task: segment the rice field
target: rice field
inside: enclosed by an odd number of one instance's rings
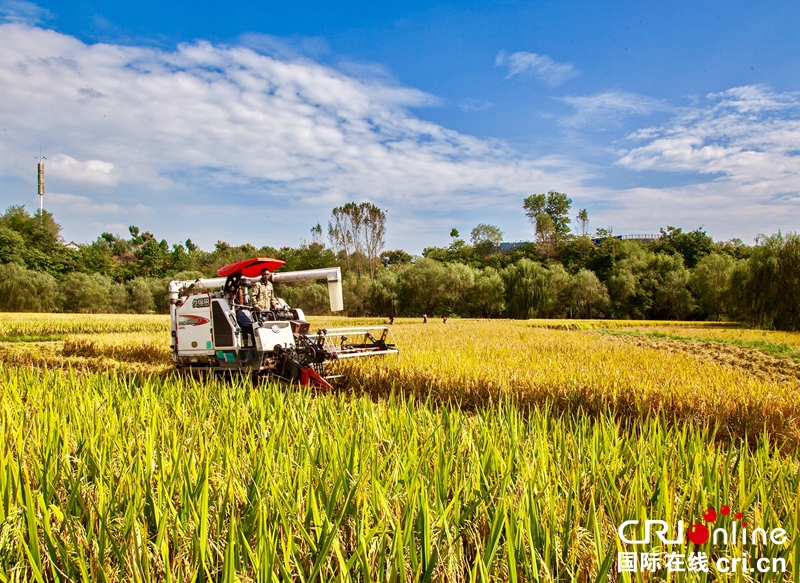
[[[393,330],[402,355],[340,364],[344,378],[330,394],[234,379],[187,379],[170,373],[168,319],[162,316],[0,315],[0,433],[5,445],[0,454],[0,581],[628,581],[800,581],[800,472],[798,416],[800,382],[769,359],[749,367],[763,351],[734,344],[763,333],[728,327],[656,323],[556,322],[397,320]],[[709,570],[629,572],[620,569],[619,553],[642,550],[621,540],[616,529],[626,520],[698,523],[706,509],[726,506],[743,513],[741,520],[768,530],[782,527],[788,535],[782,544],[749,540],[733,545],[653,542],[651,553],[708,554]],[[716,560],[728,556],[786,560],[785,571],[724,573]],[[740,360],[696,352],[710,340],[744,353]],[[767,331],[765,342],[790,345],[793,338]],[[311,319],[314,327],[333,327],[353,320]],[[611,329],[651,335],[612,335]]]

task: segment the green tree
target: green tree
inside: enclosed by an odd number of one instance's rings
[[[406,265],[412,262],[412,256],[401,249],[396,249],[398,250],[384,251],[381,255],[381,261],[385,267],[393,266]]]
[[[715,243],[716,250],[721,253],[727,254],[737,260],[749,258],[751,251],[751,247],[743,243],[743,241],[739,238],[733,238],[729,240]]]
[[[473,245],[478,245],[485,242],[489,242],[494,247],[499,246],[503,239],[503,233],[497,226],[480,223],[471,230],[470,239]]]
[[[330,309],[329,297],[326,285],[316,282],[303,282],[305,283],[287,284],[280,284],[275,286],[276,294],[287,302],[291,307],[300,309],[307,315],[330,315]]]
[[[194,268],[194,258],[190,252],[181,244],[173,244],[171,251],[166,259],[167,271],[172,272],[189,270]]]
[[[745,322],[752,326],[759,326],[765,323],[757,318],[764,299],[755,289],[753,278],[748,258],[736,262],[730,274],[729,292],[726,298],[726,307],[729,314],[733,319]]]
[[[143,243],[136,252],[136,256],[139,261],[137,268],[137,274],[146,277],[161,277],[167,274],[169,259],[169,247],[166,240],[157,241],[153,236],[145,237]]]
[[[379,258],[385,244],[386,224],[386,217],[385,212],[375,205],[368,202],[359,203],[351,202],[339,207],[335,207],[332,211],[331,219],[328,224],[328,232],[330,244],[334,251],[343,253],[346,262],[349,269],[354,269],[359,277],[364,274],[364,262],[369,270],[370,279],[374,277],[379,264]]]
[[[126,284],[129,300],[125,311],[133,313],[145,314],[155,312],[155,304],[150,284],[145,278],[135,278]]]
[[[783,330],[800,330],[800,236],[796,234],[783,235],[779,233],[770,237],[760,236],[749,258],[738,263],[732,275],[732,289],[736,290],[732,295],[736,313],[752,325]]]
[[[609,271],[606,283],[612,303],[614,317],[622,318],[682,319],[688,316],[693,308],[692,298],[687,287],[690,272],[684,267],[682,255],[656,254],[650,249],[631,241],[607,240],[617,242],[613,244],[618,254]]]
[[[310,230],[312,237],[312,242],[316,244],[323,244],[323,230],[321,225],[318,223],[313,226]]]
[[[122,283],[112,282],[110,288],[109,295],[110,311],[114,313],[122,314],[130,312],[130,297],[126,285]]]
[[[651,317],[658,319],[671,319],[684,320],[689,316],[694,307],[691,295],[687,287],[689,276],[688,270],[680,266],[666,272],[658,283],[651,313]]]
[[[41,212],[37,210],[32,217],[23,206],[9,206],[0,218],[0,226],[15,232],[24,240],[24,247],[21,252],[22,260],[16,262],[26,265],[29,269],[46,272],[56,275],[62,272],[67,268],[69,261],[69,252],[64,246],[60,235],[61,227],[54,219],[52,214],[47,211]],[[18,240],[11,241],[6,235],[6,244],[11,244],[13,249],[17,249],[16,244]],[[9,253],[12,249],[7,249],[5,253]]]
[[[88,313],[102,313],[111,311],[110,291],[111,283],[109,279],[99,274],[88,275],[84,273],[74,272],[64,277],[60,284],[61,295],[63,299],[63,308],[65,312]]]
[[[444,263],[460,263],[468,265],[472,265],[475,261],[474,253],[475,248],[461,239],[455,239],[447,248],[437,247],[427,247],[423,249],[422,254],[423,257]]]
[[[398,273],[390,269],[380,269],[370,287],[369,295],[370,299],[369,304],[369,311],[375,315],[384,315],[388,316],[395,315],[397,308],[396,304],[398,295]]]
[[[589,219],[588,211],[584,208],[585,209],[580,209],[576,216],[576,221],[579,227],[581,236],[586,236],[588,231]]]
[[[602,317],[607,313],[610,306],[610,299],[607,289],[600,281],[595,273],[586,269],[582,269],[570,278],[564,291],[566,303],[574,308],[573,316],[587,318],[595,318]]]
[[[16,263],[25,266],[25,261],[24,257],[26,245],[24,238],[19,233],[12,229],[0,224],[0,263],[6,264],[9,263]]]
[[[418,260],[413,264],[399,273],[398,282],[398,300],[404,314],[417,316],[423,314],[433,315],[438,311],[445,293],[444,287],[447,280],[447,274],[444,264],[428,258],[423,258]]]
[[[75,264],[77,270],[86,273],[99,273],[111,277],[117,276],[119,271],[119,265],[116,259],[111,245],[108,240],[102,237],[98,237],[98,239],[87,245],[79,245],[76,255]]]
[[[714,249],[714,240],[699,228],[685,234],[680,228],[669,226],[665,229],[661,229],[661,237],[651,245],[654,251],[681,255],[686,266],[691,269],[695,267],[701,259],[711,253]]]
[[[689,287],[704,314],[714,320],[719,320],[722,315],[726,313],[726,305],[730,292],[730,280],[736,262],[730,255],[717,253],[713,253],[702,258],[690,275]]]
[[[343,279],[343,297],[345,309],[348,316],[353,317],[359,317],[367,315],[369,310],[369,305],[370,291],[372,280],[365,275],[360,277],[354,273],[347,273]]]
[[[570,222],[569,213],[572,201],[566,194],[550,190],[547,194],[533,194],[525,198],[523,202],[523,207],[529,220],[536,226],[537,234],[541,240],[546,240],[547,231],[550,226],[555,237],[559,239],[566,238],[570,232]],[[544,220],[543,215],[548,217],[550,221]]]
[[[540,263],[526,259],[522,259],[512,266],[508,267],[503,273],[506,291],[506,312],[510,317],[519,319],[542,318],[562,315],[563,309],[561,298],[562,293],[568,281],[569,276],[560,264],[551,265],[549,269]]]
[[[613,226],[609,226],[605,228],[598,227],[595,232],[595,237],[601,239],[605,239],[613,237]]]
[[[0,265],[0,311],[7,312],[52,312],[58,307],[58,289],[56,281],[51,275],[28,270],[16,263]]]
[[[314,269],[335,266],[337,262],[333,251],[329,249],[320,243],[312,243],[308,244],[304,244],[297,248],[284,247],[277,251],[258,250],[259,256],[274,256],[287,262],[283,270],[290,271]],[[263,253],[260,251],[268,251]]]
[[[477,315],[481,317],[488,318],[495,317],[502,313],[505,308],[505,286],[501,274],[490,266],[482,270],[478,270],[475,276],[475,283],[469,300],[471,308],[471,315]]]
[[[576,273],[582,269],[589,269],[595,257],[596,252],[600,249],[601,245],[596,245],[589,236],[582,235],[561,243],[559,247],[559,260],[570,273]]]
[[[429,315],[462,315],[468,312],[471,296],[475,283],[475,274],[473,269],[465,264],[457,263],[445,264],[444,280],[442,283],[439,294],[439,304],[435,311],[429,312]]]

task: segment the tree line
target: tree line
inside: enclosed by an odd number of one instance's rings
[[[10,206],[0,218],[0,311],[131,312],[167,312],[167,281],[215,275],[219,266],[252,256],[269,256],[286,260],[286,271],[339,265],[343,268],[345,304],[348,315],[543,318],[698,319],[741,321],[753,326],[789,330],[800,330],[800,238],[796,234],[761,236],[750,246],[737,239],[717,243],[701,229],[684,232],[681,228],[665,227],[657,240],[648,244],[614,237],[611,227],[596,229],[593,237],[588,234],[589,215],[583,208],[573,217],[579,228],[572,232],[571,201],[564,193],[551,192],[527,197],[522,206],[534,228],[535,240],[501,251],[502,232],[497,226],[481,224],[471,230],[469,244],[453,228],[449,246],[425,248],[419,257],[400,250],[385,250],[386,213],[371,203],[351,203],[334,209],[328,224],[328,244],[323,243],[323,228],[319,223],[311,229],[311,240],[297,247],[233,246],[219,240],[212,251],[204,251],[190,241],[172,244],[132,225],[127,238],[104,232],[91,244],[64,245],[59,226],[49,212],[29,214],[22,206]],[[327,292],[324,283],[282,285],[276,290],[292,305],[300,306],[309,314],[327,314]]]

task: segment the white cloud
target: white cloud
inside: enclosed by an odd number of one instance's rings
[[[521,198],[553,188],[571,195],[576,208],[596,206],[592,225],[614,224],[616,232],[647,231],[666,224],[722,226],[711,234],[747,236],[751,228],[772,232],[800,220],[798,201],[798,95],[772,93],[761,87],[739,88],[715,95],[677,113],[671,122],[631,134],[631,147],[619,153],[620,167],[707,175],[683,187],[620,189],[586,185],[595,174],[589,164],[559,156],[533,157],[520,154],[504,142],[465,135],[412,115],[410,108],[436,106],[438,98],[401,84],[382,68],[365,65],[327,67],[291,51],[266,55],[246,46],[221,46],[203,42],[180,45],[173,50],[106,44],[87,45],[70,36],[24,24],[0,24],[0,181],[0,202],[38,205],[33,164],[40,145],[48,158],[45,208],[54,208],[69,240],[89,241],[98,235],[98,224],[134,224],[175,241],[190,238],[209,249],[217,239],[275,246],[298,244],[318,221],[324,223],[334,205],[367,199],[390,210],[389,246],[416,252],[428,244],[447,244],[449,229],[456,224],[498,223],[512,240],[529,237],[531,230],[522,213]],[[564,100],[574,108],[573,125],[669,110],[659,101],[617,90]],[[513,74],[533,74],[552,85],[578,73],[570,64],[504,55],[497,60]]]
[[[732,191],[745,186],[749,196],[765,202],[769,199],[800,192],[800,93],[775,93],[762,86],[747,86],[709,95],[703,100],[683,110],[664,126],[645,128],[628,136],[632,142],[642,144],[620,152],[619,165],[638,170],[659,170],[716,175],[717,180],[733,186]]]
[[[474,138],[410,115],[408,108],[433,104],[436,98],[373,74],[364,78],[351,76],[301,57],[280,60],[241,46],[216,46],[206,42],[179,45],[175,51],[105,44],[87,45],[70,36],[14,23],[0,26],[0,83],[5,89],[0,121],[5,131],[0,139],[0,155],[10,162],[4,173],[28,177],[29,161],[19,151],[37,151],[42,140],[60,155],[51,163],[51,177],[94,186],[140,185],[147,189],[161,189],[167,197],[182,189],[239,189],[251,194],[331,200],[330,192],[345,192],[348,199],[397,201],[425,209],[457,196],[465,207],[487,205],[484,194],[489,191],[518,198],[536,184],[576,184],[581,170],[563,170],[563,160],[525,159],[502,143]]]
[[[459,102],[458,107],[460,110],[466,113],[472,113],[482,111],[493,107],[495,105],[493,103],[485,100],[473,99],[466,99]]]
[[[33,25],[45,20],[53,18],[53,14],[49,10],[40,7],[33,3],[22,0],[0,0],[0,23],[4,22],[9,23],[20,23]]]
[[[330,48],[326,40],[321,37],[296,36],[278,38],[272,35],[261,33],[245,33],[239,36],[238,40],[241,45],[253,49],[262,54],[269,55],[280,60],[295,59],[301,56],[313,58],[330,55]]]
[[[403,86],[382,68],[368,65],[343,64],[337,69],[324,66],[289,50],[266,55],[246,46],[221,46],[203,42],[179,45],[175,50],[107,44],[86,45],[73,37],[21,24],[0,25],[0,84],[4,92],[0,118],[0,176],[31,182],[31,161],[41,145],[48,159],[48,190],[73,193],[101,205],[119,205],[124,213],[140,204],[159,209],[141,227],[209,245],[219,238],[275,245],[294,244],[308,235],[306,226],[327,219],[332,205],[367,199],[393,211],[389,245],[414,247],[421,240],[436,241],[437,231],[429,216],[445,209],[518,211],[521,198],[533,191],[557,188],[576,193],[587,173],[582,165],[557,157],[526,157],[501,141],[475,138],[415,117],[409,108],[436,106],[441,100],[414,88]],[[95,236],[88,202],[51,199],[70,238],[85,240]],[[7,205],[29,200],[26,190],[14,195],[7,189],[0,197]],[[101,212],[114,213],[115,207],[104,206]],[[195,213],[192,221],[181,220],[188,213]]]
[[[86,196],[66,193],[48,193],[43,196],[47,206],[65,210],[75,213],[86,213],[91,215],[126,214],[144,214],[153,212],[152,208],[146,205],[140,204],[133,205],[132,207],[125,207],[115,202],[97,202]]]
[[[519,74],[523,74],[539,78],[549,87],[554,88],[581,74],[571,63],[560,63],[555,61],[547,55],[525,52],[517,52],[510,54],[503,50],[496,56],[495,66],[502,66],[508,69],[507,79]]]
[[[113,163],[93,159],[81,162],[65,154],[58,154],[46,163],[46,174],[54,174],[65,181],[82,184],[102,186],[114,186],[118,180],[113,171],[115,167]]]
[[[622,91],[607,91],[590,96],[572,96],[561,99],[575,109],[574,114],[562,120],[562,124],[570,126],[578,126],[614,123],[625,117],[651,115],[654,111],[670,109],[667,105],[660,101],[649,97]]]
[[[776,198],[769,192],[731,181],[711,181],[671,187],[638,187],[611,192],[599,190],[597,199],[611,204],[609,208],[593,218],[592,226],[613,225],[615,234],[657,233],[659,228],[670,225],[691,229],[703,227],[716,239],[723,240],[738,237],[751,245],[756,235],[799,230],[797,226],[800,215],[800,200],[789,198]]]

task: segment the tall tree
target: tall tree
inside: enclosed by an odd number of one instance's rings
[[[323,232],[320,223],[315,224],[310,230],[312,237],[312,243],[322,244],[323,240]]]
[[[32,216],[25,210],[24,206],[16,205],[8,207],[0,217],[0,228],[4,228],[0,234],[0,252],[3,256],[2,262],[9,261],[9,256],[17,258],[12,260],[36,271],[45,271],[55,275],[69,269],[69,254],[60,235],[61,227],[54,219],[52,214],[47,211],[40,212],[38,208]]]
[[[587,209],[583,208],[585,209],[580,209],[576,217],[576,221],[579,227],[581,236],[586,236],[588,231],[589,222],[589,217]]]
[[[661,237],[653,243],[653,247],[656,252],[661,251],[672,254],[682,255],[686,268],[694,268],[702,258],[710,254],[714,248],[714,241],[700,228],[696,229],[687,233],[680,228],[669,226],[665,229],[661,228]]]
[[[385,212],[375,205],[370,203],[362,203],[361,206],[364,217],[363,228],[364,245],[368,261],[371,280],[375,279],[376,271],[381,261],[380,256],[384,248],[385,243],[386,225],[386,217]]]
[[[380,260],[380,255],[385,244],[386,222],[385,212],[375,205],[368,202],[359,203],[351,202],[333,209],[331,219],[328,224],[328,233],[331,246],[335,251],[344,253],[348,269],[355,269],[359,277],[364,274],[364,260],[366,259],[370,276],[373,280]]]
[[[689,281],[689,286],[692,292],[697,299],[701,309],[713,320],[719,320],[726,310],[726,302],[729,295],[730,279],[735,266],[735,261],[731,256],[721,253],[713,253],[701,259],[691,274]]]
[[[552,224],[553,234],[556,238],[566,238],[570,232],[570,222],[569,213],[572,201],[566,194],[551,190],[546,194],[532,194],[524,199],[523,204],[527,217],[537,227],[537,235],[540,235],[540,226],[546,225],[546,221],[542,221],[542,215],[546,215]]]
[[[731,285],[736,311],[749,320],[752,325],[783,330],[800,330],[800,235],[794,234],[782,235],[779,231],[777,235],[759,237],[749,259],[740,261],[733,271]]]
[[[601,317],[607,312],[610,302],[607,289],[599,280],[594,272],[586,269],[582,269],[569,278],[569,282],[564,291],[570,306],[575,308],[574,316],[585,318]]]
[[[331,247],[335,252],[344,254],[347,268],[352,270],[351,258],[356,251],[356,234],[359,229],[357,207],[356,203],[352,202],[340,207],[335,207],[332,211],[331,219],[328,223],[328,236]]]
[[[503,238],[503,233],[497,226],[480,223],[471,230],[470,238],[473,245],[477,245],[488,241],[495,247],[499,245]]]

